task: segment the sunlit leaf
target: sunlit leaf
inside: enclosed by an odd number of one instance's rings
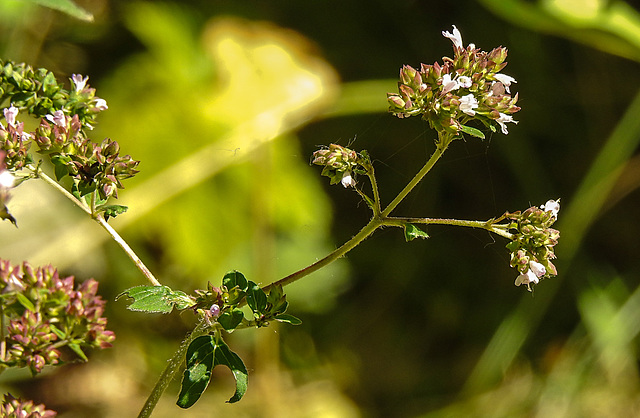
[[[213,336],[207,335],[196,338],[190,345],[187,351],[186,362],[186,368],[183,377],[181,390],[178,398],[177,405],[183,408],[188,408],[195,404],[210,382],[212,369],[219,364],[230,368],[236,382],[236,389],[233,396],[228,400],[229,404],[239,401],[246,393],[248,381],[248,374],[245,365],[237,354],[231,351],[227,345],[222,341],[217,342]]]
[[[421,238],[424,239],[429,238],[429,235],[425,232],[418,228],[414,225],[407,222],[404,226],[405,238],[407,242],[413,240],[417,238]]]
[[[116,297],[116,300],[125,295],[134,299],[134,302],[128,306],[128,310],[152,313],[170,313],[173,309],[174,303],[167,297],[172,294],[172,290],[166,286],[148,286],[138,286],[128,289]]]
[[[240,400],[246,392],[248,383],[248,374],[245,365],[238,355],[230,350],[228,346],[223,342],[220,342],[215,351],[215,365],[219,364],[227,366],[233,373],[236,383],[236,390],[233,396],[226,402],[230,403],[234,403]]]
[[[243,274],[239,272],[234,270],[234,271],[227,272],[223,278],[222,282],[223,286],[230,290],[237,286],[241,290],[246,290],[248,285],[247,280]]]
[[[274,319],[280,322],[288,323],[292,325],[298,325],[302,324],[302,320],[292,315],[286,314],[279,314],[274,317]]]
[[[247,303],[254,313],[264,314],[267,303],[267,296],[263,290],[256,283],[249,281],[249,285],[247,291],[246,297]]]
[[[197,337],[189,346],[186,355],[186,368],[184,372],[180,393],[178,397],[177,405],[183,408],[188,408],[195,404],[208,385],[211,378],[211,373],[214,366],[214,355],[216,348],[213,336],[208,335]]]
[[[244,316],[243,312],[239,309],[236,308],[229,311],[223,312],[220,316],[217,321],[225,330],[229,331],[233,330],[241,323]]]
[[[481,139],[485,139],[485,136],[483,132],[475,128],[469,126],[461,125],[461,130],[465,133],[470,135]]]

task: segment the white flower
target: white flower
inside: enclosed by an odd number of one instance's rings
[[[14,186],[15,178],[12,173],[6,170],[3,170],[0,174],[0,188],[7,188],[5,189],[11,188]]]
[[[494,77],[497,80],[501,83],[502,83],[506,91],[506,92],[510,94],[510,90],[509,88],[512,83],[517,83],[517,82],[513,77],[503,74],[495,74]]]
[[[442,94],[445,94],[451,91],[458,89],[461,85],[457,81],[452,79],[450,73],[449,75],[448,73],[443,75],[442,80]]]
[[[452,41],[455,47],[463,49],[463,46],[461,34],[459,30],[457,29],[455,25],[453,25],[453,33],[442,31],[442,35]]]
[[[460,87],[464,88],[468,88],[471,87],[472,83],[472,79],[470,77],[466,76],[460,76],[458,79],[458,81],[460,85]]]
[[[18,113],[18,109],[12,105],[8,108],[4,108],[4,113],[5,121],[6,119],[8,125],[13,126],[15,127],[16,121],[16,117]]]
[[[546,270],[545,266],[538,262],[531,260],[529,263],[529,271],[533,272],[537,278],[541,278],[542,277],[546,274]]]
[[[345,171],[341,180],[342,185],[346,188],[350,186],[355,188],[356,183],[352,176],[350,172],[346,171],[346,173]]]
[[[85,87],[89,77],[88,76],[84,77],[82,75],[78,74],[73,74],[72,77],[72,81],[75,87],[75,91],[78,92],[82,91]]]
[[[101,98],[95,98],[95,103],[94,101],[95,108],[101,111],[108,109],[107,103],[106,100],[105,100]]]
[[[516,286],[521,286],[519,285],[523,284],[527,285],[528,288],[530,292],[531,291],[530,284],[538,284],[539,280],[539,279],[534,272],[533,273],[531,269],[528,269],[526,273],[521,274],[516,278],[515,283]]]
[[[558,200],[548,200],[545,204],[541,206],[541,209],[545,211],[546,212],[550,211],[555,218],[557,219],[557,215],[559,211],[560,207],[560,199],[556,199]]]
[[[62,110],[57,110],[55,111],[54,111],[53,115],[46,115],[46,119],[61,127],[66,127],[66,118]]]
[[[475,115],[475,110],[472,110],[478,107],[478,102],[476,98],[471,93],[467,95],[460,98],[460,110],[466,114],[471,116]]]
[[[516,124],[519,122],[512,119],[514,118],[510,115],[508,115],[501,113],[499,113],[499,118],[495,121],[501,126],[501,130],[504,135],[508,134],[508,130],[506,124],[508,122],[510,122]]]

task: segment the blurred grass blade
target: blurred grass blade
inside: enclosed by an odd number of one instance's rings
[[[590,227],[601,214],[610,193],[629,159],[640,142],[640,91],[602,148],[575,194],[572,198],[563,201],[571,203],[561,212],[557,226],[561,233],[561,252],[557,255],[565,271],[579,248]],[[482,355],[466,384],[466,390],[473,392],[481,390],[497,380],[509,367],[529,335],[536,329],[559,288],[561,274],[555,279],[546,281],[540,291],[545,293],[534,299],[528,294],[523,296],[519,305],[510,316],[503,321]]]
[[[27,0],[33,3],[59,11],[67,14],[75,18],[89,22],[93,22],[94,18],[92,14],[84,9],[80,7],[70,0]]]

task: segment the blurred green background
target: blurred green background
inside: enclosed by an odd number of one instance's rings
[[[0,57],[53,69],[62,81],[75,72],[91,76],[89,82],[109,104],[92,135],[96,141],[108,136],[120,142],[122,151],[141,161],[139,175],[126,183],[118,201],[130,210],[112,222],[164,284],[186,291],[218,284],[226,271],[237,268],[253,281],[267,284],[317,260],[355,234],[369,219],[368,209],[354,192],[329,184],[309,162],[312,151],[332,142],[368,150],[374,159],[383,201],[388,203],[424,163],[433,149],[434,133],[419,119],[400,120],[386,113],[386,92],[394,92],[400,66],[434,62],[452,54],[451,43],[440,34],[456,24],[465,41],[487,50],[502,44],[510,49],[505,73],[517,78],[521,110],[507,137],[496,133],[483,142],[473,138],[454,143],[434,170],[394,213],[398,215],[484,219],[561,197],[558,278],[543,281],[532,294],[514,286],[504,239],[479,231],[432,226],[429,240],[406,243],[400,230],[382,229],[339,262],[288,287],[292,313],[303,319],[303,325],[234,332],[228,342],[250,369],[250,389],[240,404],[224,404],[234,390],[229,370],[216,371],[214,382],[197,405],[186,412],[175,406],[177,383],[165,394],[154,416],[297,417],[534,417],[616,417],[640,415],[637,337],[640,327],[640,265],[638,261],[640,161],[637,152],[640,135],[640,13],[623,1],[587,0],[367,1],[165,1],[89,0],[76,2],[95,15],[92,24],[24,1],[0,0]],[[76,208],[42,184],[29,181],[16,190],[10,207],[21,228],[0,224],[0,258],[53,265],[81,279],[95,276],[108,303],[109,328],[117,333],[116,347],[92,355],[90,362],[49,370],[33,381],[23,372],[2,374],[0,388],[45,403],[65,417],[116,417],[136,415],[168,358],[194,322],[192,314],[146,315],[127,311],[125,301],[112,301],[119,292],[145,281],[115,244]]]

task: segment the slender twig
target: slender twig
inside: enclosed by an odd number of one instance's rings
[[[161,284],[121,236],[109,225],[101,214],[94,212],[95,206],[95,194],[92,196],[91,207],[82,200],[76,197],[47,175],[38,168],[33,170],[35,176],[43,180],[60,192],[89,215],[93,219],[104,228],[112,238],[125,252],[151,284],[155,286],[160,286]]]
[[[160,286],[161,284],[141,260],[122,237],[109,225],[101,214],[97,214],[91,217],[102,226],[111,236],[125,252],[151,284],[155,286]]]
[[[91,209],[84,201],[77,198],[57,182],[43,172],[39,168],[35,168],[33,172],[35,176],[41,179],[64,195],[66,197],[79,207],[89,215],[93,215]]]
[[[374,217],[366,226],[362,228],[360,232],[353,237],[348,241],[325,257],[302,269],[283,278],[263,288],[266,293],[273,287],[279,285],[283,287],[296,281],[320,269],[338,259],[342,257],[368,237],[379,227],[384,223],[378,218]]]

